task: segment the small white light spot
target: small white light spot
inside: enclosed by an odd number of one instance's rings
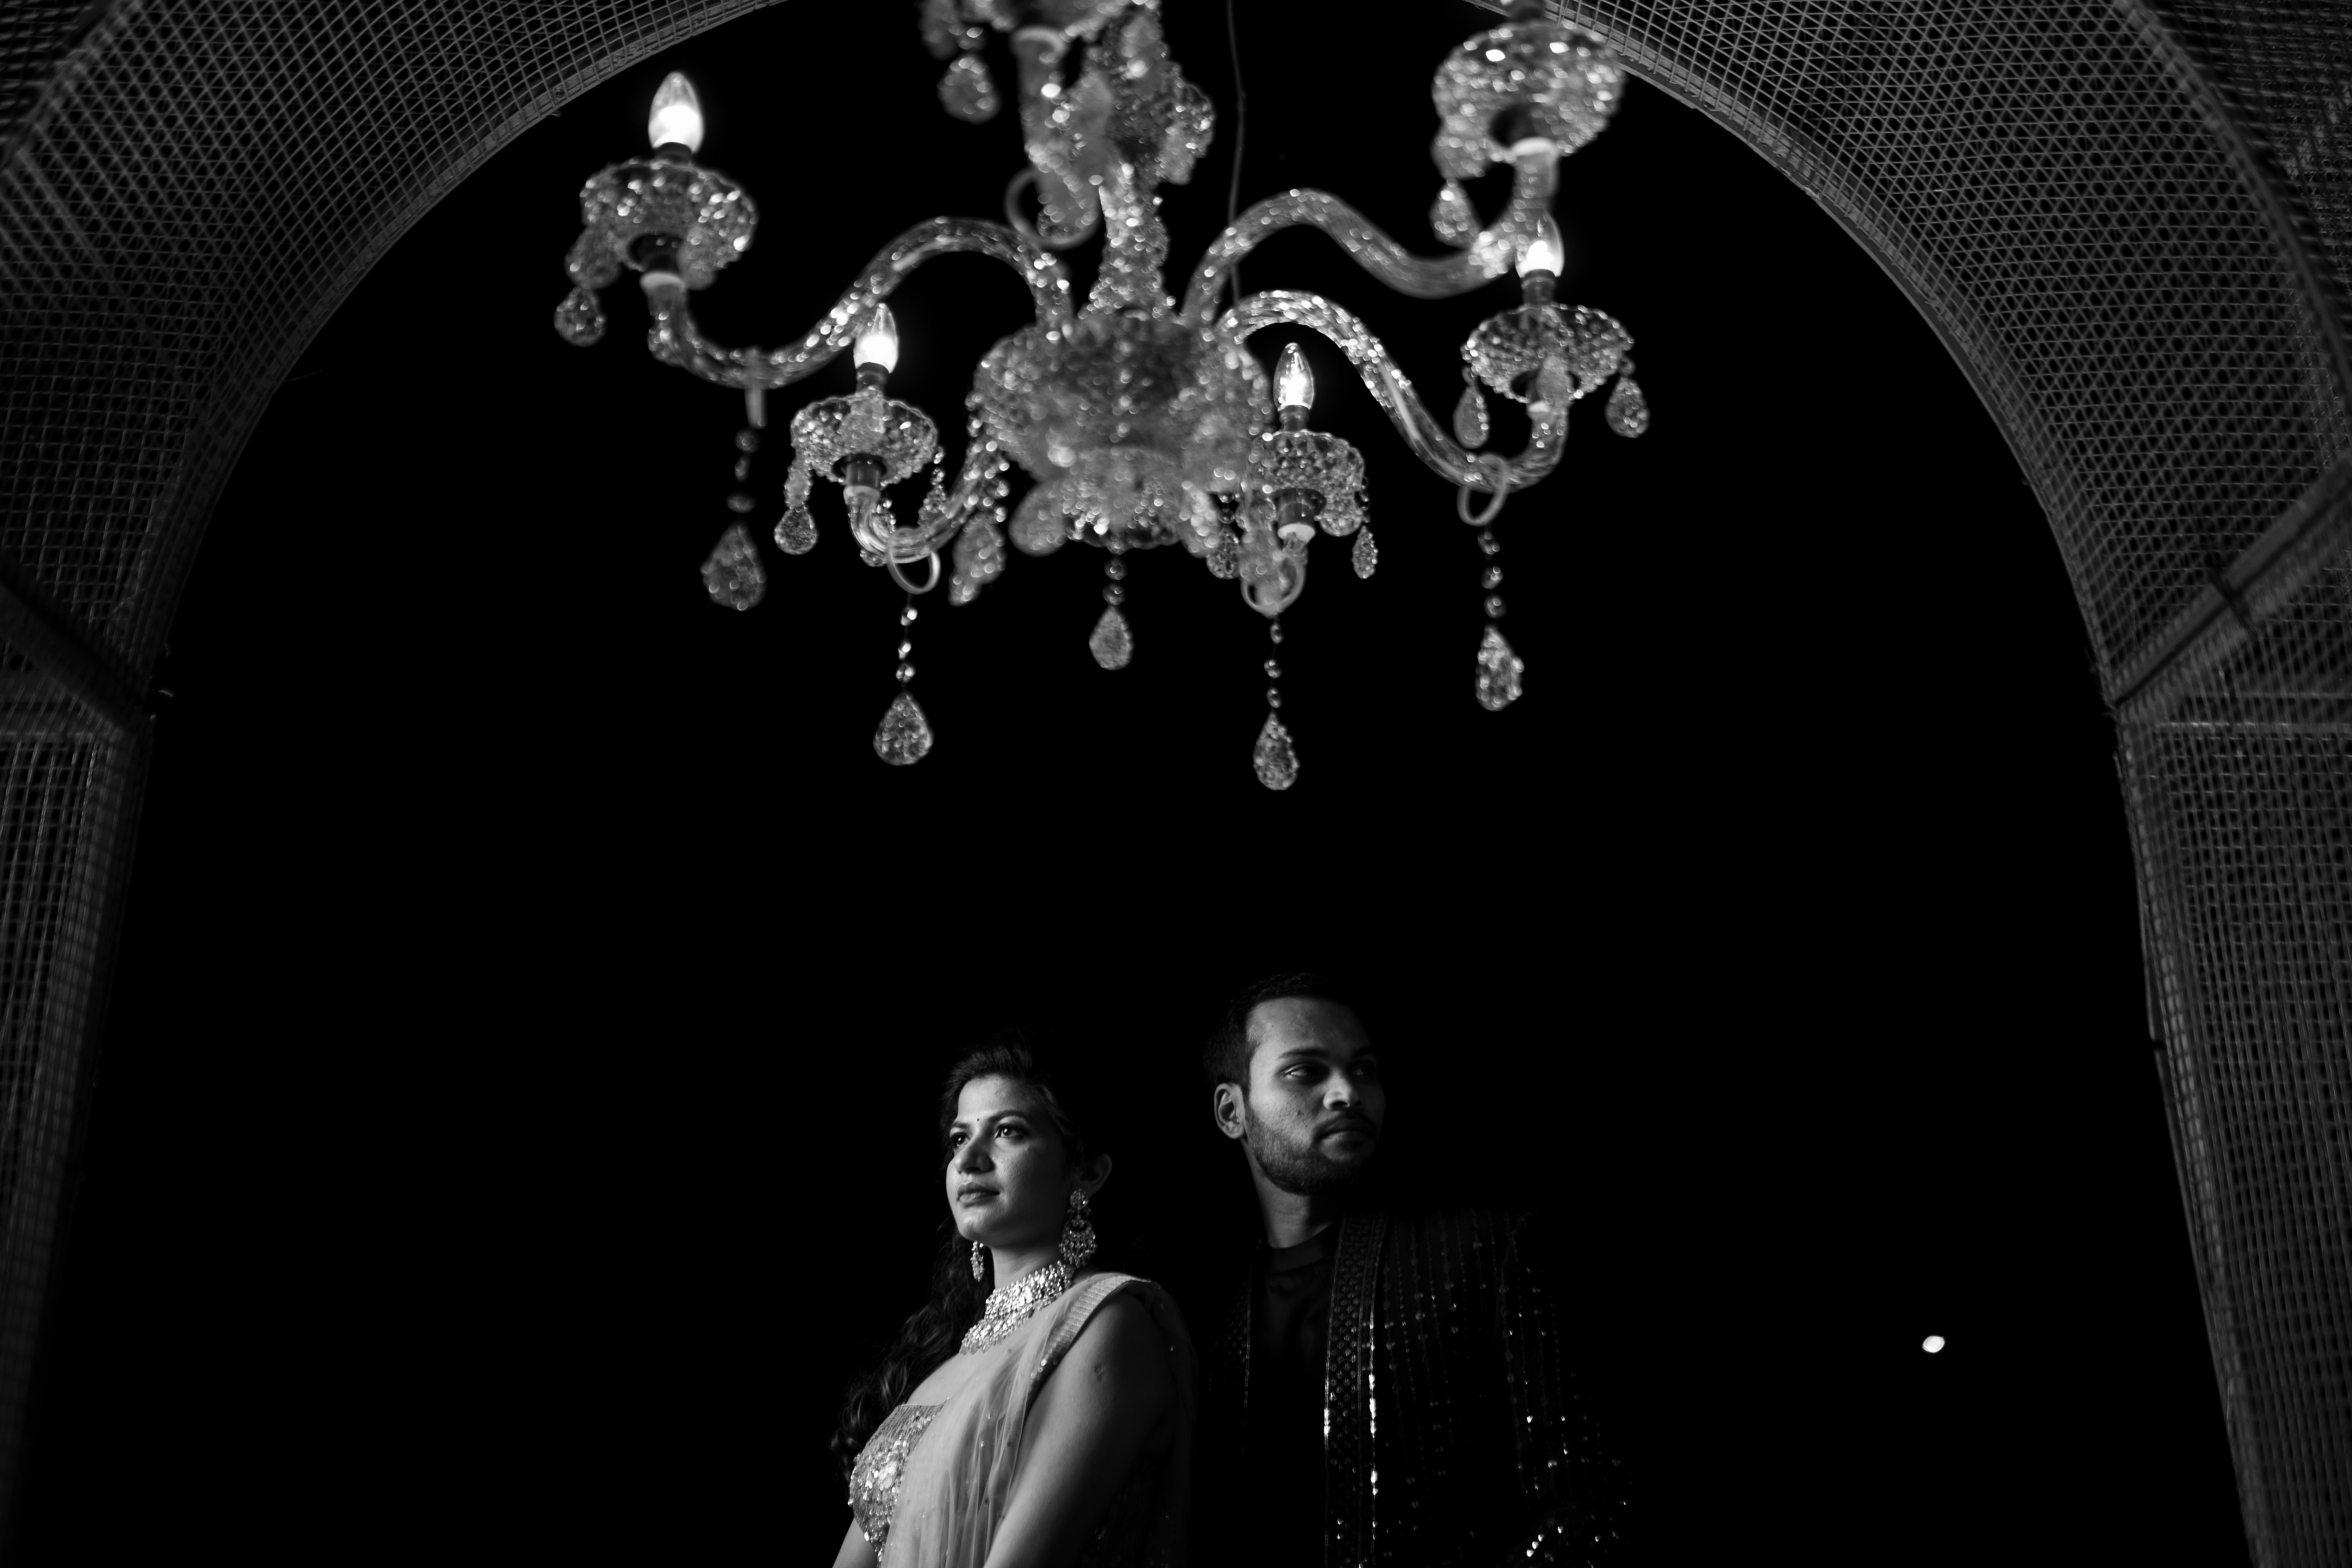
[[[1923,1340],[1921,1348],[1927,1353],[1932,1354],[1937,1353],[1945,1348],[1946,1341],[1943,1336],[1932,1334]]]
[[[1501,63],[1506,58],[1506,53],[1501,48],[1490,48],[1486,51],[1486,58],[1489,61],[1495,63]]]

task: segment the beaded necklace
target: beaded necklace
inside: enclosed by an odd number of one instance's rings
[[[964,1353],[971,1353],[987,1349],[1009,1335],[1028,1316],[1068,1289],[1075,1277],[1068,1265],[1056,1258],[1012,1284],[989,1293],[981,1317],[966,1333],[960,1347]]]

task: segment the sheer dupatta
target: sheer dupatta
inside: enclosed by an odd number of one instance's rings
[[[1173,1302],[1157,1285],[1129,1276],[1107,1272],[1084,1279],[989,1353],[993,1362],[941,1407],[908,1459],[893,1517],[887,1553],[887,1568],[982,1568],[1021,1472],[1026,1420],[1037,1393],[1096,1311],[1119,1294],[1130,1295],[1148,1310],[1169,1346],[1176,1388],[1175,1429],[1164,1460],[1143,1460],[1119,1486],[1107,1519],[1078,1561],[1087,1568],[1172,1568],[1186,1562],[1194,1376],[1192,1347]]]

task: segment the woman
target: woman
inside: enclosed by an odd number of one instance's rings
[[[950,1073],[941,1103],[945,1194],[952,1220],[927,1304],[909,1318],[881,1365],[853,1387],[834,1447],[848,1464],[853,1516],[835,1568],[1142,1568],[1183,1561],[1192,1396],[1192,1351],[1173,1304],[1154,1284],[1093,1268],[1092,1199],[1109,1177],[1112,1163],[1074,1117],[1066,1097],[1024,1042],[1007,1037],[966,1056]]]

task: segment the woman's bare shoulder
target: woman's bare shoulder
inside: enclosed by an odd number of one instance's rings
[[[1157,1343],[1161,1337],[1149,1308],[1131,1289],[1121,1289],[1112,1295],[1093,1311],[1080,1336],[1082,1340],[1088,1334],[1100,1332],[1124,1340],[1138,1337]]]
[[[1066,1359],[1083,1361],[1094,1378],[1131,1379],[1162,1384],[1167,1384],[1170,1347],[1167,1337],[1149,1307],[1131,1291],[1120,1290],[1095,1309],[1080,1331]]]

